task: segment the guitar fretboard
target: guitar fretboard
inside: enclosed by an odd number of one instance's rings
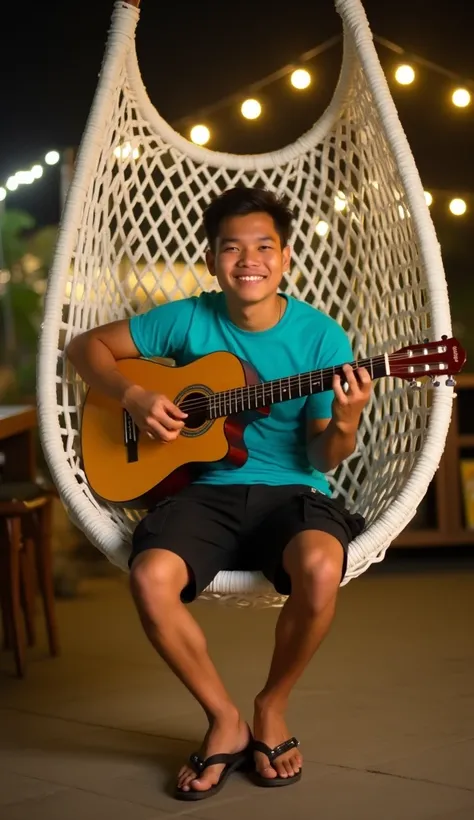
[[[209,418],[213,419],[260,408],[332,389],[333,376],[337,374],[344,378],[342,366],[338,366],[319,370],[311,371],[297,375],[215,393],[207,399],[207,414]],[[374,358],[349,363],[353,370],[359,367],[367,368],[373,379],[388,375],[387,365],[385,356],[378,356]]]

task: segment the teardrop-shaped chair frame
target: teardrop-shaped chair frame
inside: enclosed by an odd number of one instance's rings
[[[359,0],[336,0],[336,8],[343,20],[344,50],[340,77],[332,100],[319,120],[300,139],[278,151],[248,156],[215,152],[191,143],[178,133],[162,118],[149,99],[140,74],[135,46],[135,32],[139,14],[139,0],[116,3],[98,86],[79,152],[63,215],[54,259],[48,282],[38,358],[38,401],[41,441],[52,476],[71,519],[112,562],[126,570],[130,537],[107,510],[92,502],[72,465],[74,457],[67,423],[61,428],[60,420],[64,404],[71,401],[71,392],[65,385],[67,379],[63,351],[71,329],[64,326],[62,318],[69,270],[81,224],[84,202],[98,168],[104,145],[104,127],[112,115],[119,81],[124,71],[142,117],[151,129],[176,150],[187,155],[194,162],[216,168],[259,172],[283,166],[322,142],[332,129],[353,90],[351,84],[356,70],[362,69],[389,149],[395,162],[403,187],[426,287],[430,327],[425,334],[434,339],[452,335],[446,283],[440,250],[420,179],[377,55],[365,13]],[[350,546],[349,564],[344,583],[359,575],[373,563],[382,560],[388,547],[414,516],[436,470],[443,451],[451,414],[453,391],[443,380],[441,386],[434,392],[422,444],[400,493]],[[221,572],[206,592],[206,596],[243,604],[281,605],[283,599],[275,594],[259,573]]]

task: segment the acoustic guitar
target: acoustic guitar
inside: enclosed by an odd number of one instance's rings
[[[125,507],[147,509],[166,496],[174,494],[193,480],[205,464],[225,459],[236,468],[248,460],[243,434],[246,426],[260,416],[268,415],[272,404],[302,397],[331,389],[334,373],[343,376],[342,366],[313,371],[262,383],[250,365],[229,352],[214,352],[182,367],[171,367],[141,358],[119,360],[117,367],[126,378],[147,390],[164,394],[189,415],[177,440],[164,443],[141,434],[128,412],[115,400],[92,388],[88,390],[83,407],[81,429],[82,462],[87,481],[92,491],[99,499]],[[465,352],[456,339],[443,337],[441,341],[409,346],[392,353],[350,363],[353,368],[366,367],[373,379],[389,376],[408,380],[413,387],[420,386],[418,379],[428,376],[437,386],[436,376],[447,376],[446,384],[453,385],[452,375],[460,371],[466,360]]]

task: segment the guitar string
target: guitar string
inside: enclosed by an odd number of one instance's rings
[[[304,389],[319,378],[315,371],[313,376],[301,376],[301,380],[296,377],[286,377],[265,383],[261,382],[251,385],[245,385],[194,399],[190,402],[183,401],[183,408],[187,411],[191,412],[208,409],[211,401],[215,404],[229,404],[233,401],[238,402],[244,400],[243,391],[248,391],[248,400],[259,401],[269,401],[271,393],[283,389],[296,392],[300,387]],[[394,377],[406,372],[406,368],[399,368],[395,365],[387,375]],[[412,375],[414,379],[432,375],[428,370]],[[323,381],[333,374],[327,372],[323,376]],[[440,375],[449,375],[447,370]],[[296,394],[290,398],[299,398]],[[284,388],[283,382],[288,382]],[[326,390],[332,389],[329,385]]]
[[[339,365],[332,368],[326,368],[321,371],[314,371],[298,376],[285,377],[267,382],[260,382],[254,385],[244,385],[197,398],[187,403],[185,398],[182,405],[190,412],[209,409],[211,401],[215,404],[231,404],[232,400],[238,402],[244,400],[243,391],[247,390],[249,399],[268,401],[269,397],[265,394],[283,388],[283,382],[287,382],[289,390],[302,388],[307,386],[320,377],[321,372],[323,381],[333,375],[335,370],[343,366]],[[385,356],[381,355],[370,360],[362,360],[352,365],[353,370],[366,364],[378,365],[385,362]],[[392,354],[389,358],[390,365],[395,357],[406,359],[406,355]],[[395,376],[400,372],[395,362],[395,368],[391,368],[390,375]],[[415,375],[421,377],[430,375],[429,370]]]

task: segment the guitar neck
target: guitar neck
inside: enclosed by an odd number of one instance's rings
[[[332,386],[334,375],[344,376],[342,365],[319,370],[315,370],[293,376],[215,393],[209,400],[210,418],[224,417],[231,414],[254,410],[274,404],[330,390]],[[362,367],[367,368],[373,380],[389,374],[388,356],[379,356],[372,358],[349,363],[353,370]]]

